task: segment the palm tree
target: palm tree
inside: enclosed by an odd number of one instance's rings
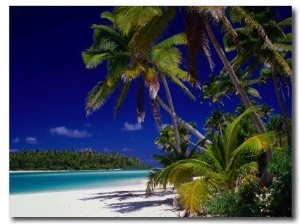
[[[213,110],[210,115],[210,116],[206,118],[206,121],[204,125],[204,129],[207,130],[207,134],[206,135],[211,139],[213,139],[214,135],[219,134],[221,134],[232,120],[233,118],[233,116],[228,113],[224,113],[221,111],[217,110]]]
[[[235,119],[226,129],[224,133],[220,133],[214,137],[212,144],[208,148],[208,150],[203,152],[201,157],[197,158],[181,160],[167,167],[158,174],[157,184],[162,184],[165,188],[168,183],[172,184],[177,188],[181,204],[187,211],[193,214],[199,212],[202,206],[212,197],[222,191],[237,191],[239,186],[251,183],[258,183],[257,171],[259,167],[255,157],[269,148],[272,144],[274,140],[274,133],[270,132],[253,136],[241,141],[239,134],[241,130],[240,121],[246,116],[258,110],[255,106],[247,109],[244,113]],[[191,177],[194,181],[189,181]]]
[[[223,105],[224,107],[224,104],[222,100],[222,98],[226,97],[230,98],[230,94],[235,93],[233,94],[237,94],[234,86],[230,80],[227,73],[221,72],[220,75],[216,75],[212,74],[209,75],[210,80],[206,82],[204,82],[202,86],[203,96],[203,100],[209,99],[213,99],[212,100],[213,103],[217,102]],[[256,78],[254,79],[250,79],[249,76],[248,72],[244,72],[240,69],[239,71],[235,71],[242,85],[246,92],[250,97],[261,98],[259,91],[253,87],[252,86],[256,84],[261,84],[266,82],[263,77]]]
[[[166,152],[170,152],[174,150],[175,150],[174,142],[175,143],[176,142],[173,127],[169,125],[165,125],[162,130],[161,128],[160,135],[155,139],[155,144],[162,148],[162,151]],[[178,129],[180,137],[180,145],[181,151],[183,154],[188,153],[188,147],[190,143],[191,143],[190,138],[191,137],[187,129],[181,124],[178,124]],[[192,123],[189,124],[195,128],[197,124]]]
[[[211,27],[207,18],[207,14],[217,22],[222,22],[223,26],[226,30],[228,35],[233,38],[233,42],[238,46],[238,39],[236,35],[224,14],[225,10],[224,8],[212,8],[208,9],[200,7],[193,7],[190,9],[198,11],[200,17],[204,24],[204,26],[217,53],[223,63],[236,90],[245,108],[250,108],[252,105],[247,95],[245,90],[242,85],[232,66],[227,58],[214,33]],[[245,21],[246,25],[252,29],[256,30],[259,35],[264,41],[265,46],[273,51],[275,48],[272,42],[262,26],[242,7],[234,6],[230,8],[231,14],[235,15],[235,17],[241,20]],[[264,124],[256,112],[249,115],[255,125],[258,132],[262,134],[267,132]],[[274,53],[275,57],[274,58],[286,73],[291,76],[291,69],[280,54]],[[265,173],[262,178],[262,184],[267,185],[271,183],[272,179],[271,174]],[[272,152],[271,148],[266,150],[266,158],[268,163],[273,160]]]
[[[190,81],[194,79],[186,72],[179,68],[181,57],[180,51],[174,45],[187,43],[183,34],[175,35],[151,47],[151,50],[144,52],[140,52],[134,42],[136,36],[140,35],[144,22],[142,25],[128,23],[124,28],[119,22],[122,14],[117,13],[122,9],[116,8],[116,15],[108,12],[103,13],[101,17],[110,19],[113,23],[112,27],[100,25],[93,25],[94,31],[94,42],[90,49],[83,52],[83,59],[87,68],[93,68],[106,60],[108,68],[108,73],[106,79],[100,82],[89,92],[86,105],[86,109],[88,115],[101,107],[116,88],[120,85],[120,95],[117,101],[115,115],[121,106],[127,93],[132,80],[142,78],[149,89],[149,93],[153,107],[157,106],[155,102],[159,89],[159,80],[162,80],[167,97],[170,109],[174,112],[174,108],[171,96],[166,80],[166,76],[181,87],[191,98],[195,97],[183,83],[183,81]],[[172,120],[176,141],[176,151],[180,151],[178,130],[177,125],[177,118],[175,113],[171,113]],[[157,14],[159,11],[159,7],[150,7],[150,9],[141,7],[133,7],[133,11],[136,10],[140,13],[145,13],[150,17],[149,11],[154,10]],[[141,107],[138,106],[138,121],[143,121],[144,111],[140,110]],[[166,17],[160,17],[162,21]],[[152,111],[158,111],[156,108]],[[156,19],[156,23],[160,22]],[[146,17],[141,18],[146,20]]]
[[[286,127],[286,133],[288,137],[288,144],[291,145],[291,133],[289,128],[288,130],[288,114],[285,108],[282,97],[283,90],[282,92],[279,83],[281,79],[286,83],[291,82],[291,72],[290,65],[291,59],[289,58],[285,59],[287,54],[292,51],[291,40],[292,42],[292,33],[284,33],[284,28],[292,25],[292,17],[288,18],[278,23],[271,18],[275,16],[269,8],[263,11],[258,11],[252,8],[248,13],[252,13],[254,18],[257,19],[266,32],[271,34],[270,38],[273,42],[273,48],[268,47],[261,35],[258,34],[255,30],[251,29],[247,26],[235,29],[240,41],[240,47],[237,47],[230,39],[225,36],[224,41],[228,51],[237,50],[237,56],[232,61],[235,67],[239,67],[246,63],[250,64],[247,69],[251,76],[251,74],[256,67],[261,69],[261,75],[264,79],[272,77],[274,83],[276,96],[283,116],[285,120]],[[285,60],[278,60],[279,57]],[[288,84],[284,85],[288,87]]]
[[[140,57],[147,55],[151,49],[155,41],[157,40],[168,25],[168,22],[174,17],[176,12],[175,7],[151,7],[147,6],[143,7],[138,6],[136,7],[116,7],[115,14],[118,19],[118,27],[129,27],[133,26],[138,27],[137,23],[143,25],[138,29],[131,42],[129,47],[134,54]],[[175,112],[171,102],[170,97],[168,98],[169,106],[164,103],[158,95],[155,100],[155,101],[169,113],[172,118],[173,128],[176,123],[177,122],[183,125],[192,133],[199,139],[205,139],[205,136],[201,134],[201,133],[179,117]],[[199,88],[199,83],[196,77],[192,71],[190,76],[185,80],[191,83],[194,87]],[[152,10],[157,10],[158,8],[162,11],[150,12]],[[179,134],[175,133],[177,141],[178,145],[178,135]],[[207,138],[206,143],[208,144],[212,144]],[[205,46],[201,48],[206,51],[207,50]],[[179,86],[186,88],[181,85]],[[144,15],[144,11],[146,12]]]
[[[152,157],[165,168],[174,163],[180,160],[189,159],[187,158],[192,158],[199,152],[197,151],[206,150],[202,147],[206,140],[199,140],[196,144],[191,141],[189,133],[187,129],[181,124],[177,127],[179,128],[181,152],[177,152],[174,143],[175,143],[174,130],[170,125],[166,125],[160,132],[160,135],[155,139],[155,144],[162,149],[160,154],[153,154]],[[163,169],[154,169],[149,172],[147,185],[146,192],[146,197],[152,194],[155,188],[159,183],[158,178],[157,180],[159,174]],[[193,123],[189,124],[194,127],[197,126]]]
[[[185,7],[188,17],[187,29],[186,30],[189,47],[195,51],[199,49],[203,51],[207,57],[212,67],[208,45],[204,30],[206,31],[218,55],[223,63],[236,90],[239,95],[244,106],[247,108],[251,107],[252,105],[241,83],[232,66],[227,58],[214,33],[207,18],[212,18],[217,23],[222,24],[222,28],[232,37],[235,43],[238,43],[237,35],[226,16],[225,15],[225,11],[227,7],[209,7],[199,6],[197,7]],[[253,29],[255,29],[262,38],[267,47],[271,49],[275,49],[272,42],[261,25],[256,21],[253,18],[243,7],[233,6],[235,7],[228,7],[231,13],[235,15],[238,18],[244,20],[247,25]],[[250,116],[259,133],[266,133],[265,125],[257,114],[253,112]],[[143,52],[147,43],[151,43],[151,37],[143,39],[143,35],[138,35],[135,40],[138,49]],[[291,75],[291,70],[280,55],[276,54],[276,59],[283,67],[287,74]],[[150,26],[145,25],[142,30],[150,33],[152,29],[156,31],[158,30],[153,27],[155,22],[149,22]],[[265,151],[268,162],[272,160],[272,152],[271,149]],[[190,67],[192,71],[191,74],[195,75],[195,60],[191,60]],[[199,39],[193,38],[195,33],[197,31]],[[200,29],[189,28],[191,23],[194,25],[191,27],[197,27]],[[167,20],[166,20],[162,25],[167,26]],[[171,10],[172,7],[167,7],[166,11]],[[163,29],[163,27],[159,25],[159,29]],[[163,12],[160,16],[164,16]],[[196,53],[192,53],[189,55],[193,55]]]

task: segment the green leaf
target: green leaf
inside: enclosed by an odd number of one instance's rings
[[[111,55],[107,52],[96,52],[91,50],[87,50],[83,52],[82,53],[82,57],[84,62],[86,66],[86,68],[91,69],[95,68],[110,56]]]

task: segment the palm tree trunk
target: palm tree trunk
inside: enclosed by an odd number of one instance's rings
[[[277,98],[281,111],[283,118],[285,129],[287,135],[288,145],[291,146],[292,144],[292,140],[291,133],[289,127],[288,120],[288,116],[285,108],[284,105],[282,98],[280,94],[280,88],[279,88],[277,79],[279,78],[276,74],[276,73],[273,67],[272,68],[272,76],[274,84],[275,90],[275,91]]]
[[[207,19],[203,16],[204,24],[210,38],[214,47],[228,72],[232,82],[241,98],[242,102],[246,109],[252,106],[250,101],[245,91],[228,60],[217,39],[215,36]],[[250,114],[250,116],[252,120],[255,125],[258,132],[262,134],[262,133],[266,133],[266,129],[262,121],[257,114],[256,112]],[[273,160],[272,150],[269,147],[266,151],[267,164]],[[267,184],[271,182],[271,175],[266,175],[268,176],[266,181],[269,182],[265,184]]]
[[[180,143],[180,137],[178,129],[177,120],[174,112],[173,114],[172,112],[171,117],[173,126],[175,141],[175,147],[177,151],[178,152],[180,153],[181,152]],[[165,90],[166,94],[170,109],[173,111],[175,111],[169,87],[168,86],[166,79],[164,75],[161,76],[162,80]]]
[[[207,144],[211,144],[213,143],[209,140],[197,130],[189,124],[183,120],[173,111],[165,104],[159,96],[158,97],[157,95],[156,100],[171,116],[173,113],[176,118],[177,122],[179,122],[181,124],[188,130],[198,138],[201,139],[206,139],[205,143]]]

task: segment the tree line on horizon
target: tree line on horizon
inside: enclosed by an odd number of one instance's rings
[[[138,157],[129,157],[124,155],[117,152],[107,153],[108,152],[101,153],[94,150],[86,150],[81,152],[73,150],[37,150],[29,151],[23,148],[21,152],[10,152],[9,159],[9,171],[26,170],[85,170],[108,169],[150,169],[151,165],[141,162]]]

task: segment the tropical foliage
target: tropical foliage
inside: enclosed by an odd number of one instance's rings
[[[191,141],[189,133],[187,129],[183,125],[179,125],[178,128],[180,136],[180,142],[181,152],[177,152],[175,147],[175,143],[174,130],[170,125],[166,125],[160,132],[160,135],[156,139],[155,144],[162,149],[160,154],[153,154],[152,156],[164,169],[170,165],[180,160],[182,160],[195,157],[200,151],[204,149],[203,146],[205,142],[205,139],[199,140],[196,144]],[[158,179],[161,169],[154,169],[149,172],[146,193],[147,196],[151,195],[158,184],[164,184]],[[190,123],[194,128],[197,124]]]
[[[145,110],[143,95],[144,89],[148,89],[153,114],[160,132],[155,142],[162,150],[161,154],[152,156],[161,164],[162,169],[155,169],[150,172],[146,193],[151,193],[156,186],[171,184],[177,189],[181,205],[190,216],[206,211],[217,216],[292,216],[292,210],[292,161],[291,157],[292,133],[292,122],[286,106],[292,84],[292,35],[291,31],[292,17],[279,21],[274,7],[208,6],[163,7],[153,6],[119,6],[111,12],[106,12],[101,15],[111,22],[111,26],[93,25],[94,33],[94,41],[91,47],[82,53],[82,57],[87,68],[94,68],[106,61],[108,72],[88,94],[86,105],[86,110],[88,115],[100,108],[115,91],[119,90],[114,116],[119,111],[131,86],[137,87],[137,113],[139,122],[144,122]],[[194,124],[183,121],[175,112],[169,81],[176,83],[191,99],[197,99],[186,83],[200,89],[200,66],[206,65],[200,60],[201,53],[206,57],[205,61],[211,70],[201,87],[202,95],[200,101],[209,100],[215,108],[205,120],[204,128],[207,132],[206,137],[199,132]],[[272,114],[273,109],[259,92],[259,88],[270,82],[270,78],[274,85],[274,90],[270,90],[270,94],[276,96],[283,117]],[[172,36],[166,35],[172,20],[179,14],[185,15],[185,28]],[[236,114],[220,109],[228,103],[223,99],[237,96],[242,103],[235,108]],[[160,114],[159,105],[171,116],[172,125],[163,126]],[[161,99],[160,84],[164,87],[167,104]],[[196,143],[192,143],[190,133],[197,137]],[[213,53],[217,54],[219,60],[213,61]],[[187,110],[194,110],[192,106],[186,105]],[[273,149],[284,148],[280,151],[275,151],[273,156]],[[214,47],[215,51],[210,51],[210,44]],[[219,71],[211,71],[216,68],[222,67]],[[285,209],[280,209],[280,205],[284,205]]]
[[[238,117],[226,128],[224,132],[214,136],[212,145],[207,147],[207,151],[204,151],[202,156],[198,158],[181,160],[172,164],[166,168],[159,174],[158,181],[163,183],[165,187],[169,183],[173,184],[178,190],[181,202],[184,208],[192,213],[198,213],[203,205],[217,193],[223,191],[227,192],[230,191],[234,193],[240,186],[252,183],[258,184],[259,180],[257,176],[259,169],[256,157],[272,145],[274,138],[274,133],[270,132],[268,133],[255,135],[249,138],[244,139],[239,135],[241,130],[240,121],[247,115],[259,109],[253,107],[246,110],[243,114]],[[192,181],[189,179],[197,177]]]
[[[94,150],[86,150],[81,152],[73,150],[37,150],[29,151],[24,149],[20,152],[10,152],[10,158],[9,167],[11,171],[18,170],[81,170],[104,169],[148,169],[152,167],[148,164],[141,162],[138,157],[129,157],[124,155],[117,152],[109,153],[100,153]]]

